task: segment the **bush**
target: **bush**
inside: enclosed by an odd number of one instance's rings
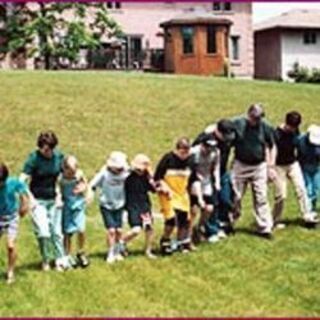
[[[294,82],[303,83],[320,83],[320,69],[314,68],[311,70],[306,67],[301,66],[296,62],[293,66],[292,70],[288,72],[288,76],[293,79],[296,81]]]

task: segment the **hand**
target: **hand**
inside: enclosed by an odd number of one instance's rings
[[[58,199],[57,198],[55,202],[55,206],[57,209],[61,209],[63,206],[63,201],[59,198]]]
[[[79,194],[83,194],[86,190],[87,187],[85,182],[81,181],[83,182],[79,182],[75,187],[73,190],[73,194],[77,195]]]
[[[273,167],[269,167],[268,170],[268,180],[272,182],[276,179],[277,174],[275,169]]]
[[[199,205],[202,210],[205,210],[206,208],[206,204],[203,198],[199,198],[198,201]]]

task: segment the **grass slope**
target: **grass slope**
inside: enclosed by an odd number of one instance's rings
[[[320,299],[318,290],[320,257],[319,252],[320,235],[318,230],[312,231],[301,228],[296,222],[298,215],[297,205],[290,190],[285,216],[292,222],[286,230],[277,232],[275,242],[269,242],[255,238],[247,232],[253,222],[250,197],[246,198],[243,216],[238,226],[240,230],[235,237],[214,245],[205,244],[195,253],[187,256],[177,255],[171,258],[163,258],[151,262],[140,255],[143,238],[131,245],[136,254],[116,266],[107,266],[102,259],[105,249],[104,230],[96,204],[88,209],[88,247],[92,260],[92,266],[86,270],[76,270],[61,274],[52,271],[46,274],[38,272],[39,256],[29,217],[22,222],[19,240],[19,257],[16,284],[11,288],[0,282],[0,316],[232,316],[320,316]],[[163,153],[170,149],[175,138],[184,135],[193,137],[207,125],[223,117],[233,116],[244,112],[249,104],[256,101],[264,103],[268,117],[274,124],[280,122],[285,112],[296,108],[303,112],[305,126],[319,119],[320,89],[316,86],[230,80],[225,79],[115,73],[71,72],[62,73],[20,72],[0,72],[0,88],[1,136],[0,143],[1,157],[7,162],[14,173],[18,174],[27,155],[34,147],[37,134],[40,130],[50,128],[58,133],[63,151],[77,155],[86,174],[90,177],[100,168],[110,150],[117,149],[126,151],[130,157],[142,151],[150,155],[155,164]],[[5,251],[3,240],[0,251],[0,269],[5,270]],[[161,230],[161,223],[157,222],[157,237]]]

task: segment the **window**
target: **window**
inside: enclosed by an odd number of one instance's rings
[[[107,4],[107,8],[110,9],[121,9],[121,2],[118,1],[114,2],[108,1]]]
[[[193,52],[193,44],[194,28],[192,27],[186,26],[181,28],[181,31],[183,43],[183,54],[192,54]]]
[[[240,46],[239,44],[240,40],[240,36],[231,36],[231,59],[234,60],[239,60],[240,58]]]
[[[231,2],[213,2],[213,8],[212,6],[213,11],[232,11],[232,6]]]
[[[216,53],[217,50],[216,45],[216,30],[215,26],[208,26],[207,29],[207,53],[210,54]]]
[[[316,32],[312,31],[306,31],[303,36],[303,43],[307,45],[314,44],[318,43],[317,42],[317,36]]]

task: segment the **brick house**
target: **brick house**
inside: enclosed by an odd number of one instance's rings
[[[130,2],[107,2],[110,14],[121,27],[125,34],[124,42],[113,56],[112,65],[102,65],[106,68],[113,66],[123,68],[139,68],[148,69],[152,63],[152,58],[151,53],[162,54],[164,47],[164,43],[163,30],[160,26],[160,24],[178,15],[191,10],[201,10],[211,13],[221,19],[228,19],[231,23],[228,46],[229,50],[231,73],[236,76],[252,78],[254,70],[252,14],[252,4],[249,2],[238,3],[224,2],[171,2],[152,2],[148,3]],[[110,53],[110,48],[115,44],[106,38],[103,44],[104,50],[99,54],[105,55]],[[84,68],[93,66],[87,63],[88,57],[88,52],[84,49],[80,55],[80,59]],[[29,62],[25,65],[32,68],[32,63]]]

